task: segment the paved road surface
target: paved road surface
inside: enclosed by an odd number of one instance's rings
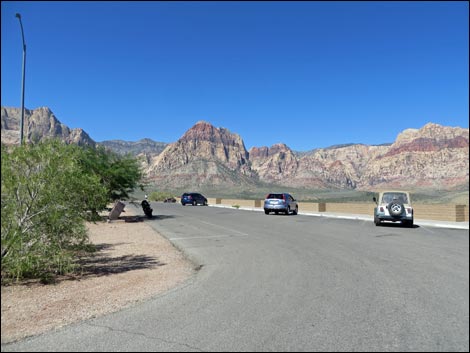
[[[153,207],[156,217],[148,222],[202,266],[199,272],[181,286],[144,303],[107,316],[72,325],[60,330],[2,347],[2,351],[279,351],[469,351],[469,231],[423,226],[410,229],[395,225],[376,227],[371,221],[332,219],[320,217],[273,215],[234,209],[154,203]]]

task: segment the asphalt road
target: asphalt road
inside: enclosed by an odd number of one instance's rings
[[[173,204],[153,203],[155,219],[146,221],[202,266],[196,275],[179,287],[146,302],[113,314],[72,325],[59,330],[2,347],[2,351],[464,351],[469,352],[469,231],[421,226],[410,229],[393,224],[377,228],[371,221],[334,219],[319,217],[274,215],[233,209]]]

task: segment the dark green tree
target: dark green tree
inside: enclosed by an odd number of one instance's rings
[[[85,148],[81,162],[83,169],[99,177],[100,181],[107,191],[109,201],[129,199],[129,194],[138,187],[143,188],[141,181],[143,177],[139,162],[136,158],[129,155],[123,156],[111,151],[107,150],[102,145],[95,148],[89,147]]]

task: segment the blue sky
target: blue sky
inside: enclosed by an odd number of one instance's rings
[[[1,1],[1,106],[21,107],[22,43],[20,25],[14,13],[21,13],[27,48],[25,105],[29,110],[47,105],[61,122],[72,128],[83,128],[96,141],[116,139],[135,141],[144,138],[173,143],[200,119],[241,135],[248,149],[254,146],[268,146],[281,141],[298,152],[345,143],[379,144],[394,141],[399,133],[408,128],[420,128],[429,122],[468,128],[469,114],[469,4],[465,1],[397,2],[237,1],[102,2],[88,1],[45,2]]]

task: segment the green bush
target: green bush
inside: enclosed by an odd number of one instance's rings
[[[27,278],[38,278],[48,283],[56,274],[63,274],[74,270],[76,250],[90,248],[85,222],[92,214],[104,209],[109,201],[125,197],[137,184],[141,177],[137,161],[127,157],[119,157],[102,149],[83,148],[76,145],[68,145],[56,140],[12,147],[8,150],[2,143],[1,152],[1,229],[2,283]]]
[[[167,192],[158,191],[155,191],[151,192],[148,198],[151,201],[163,201],[168,198],[174,197],[171,193]]]

